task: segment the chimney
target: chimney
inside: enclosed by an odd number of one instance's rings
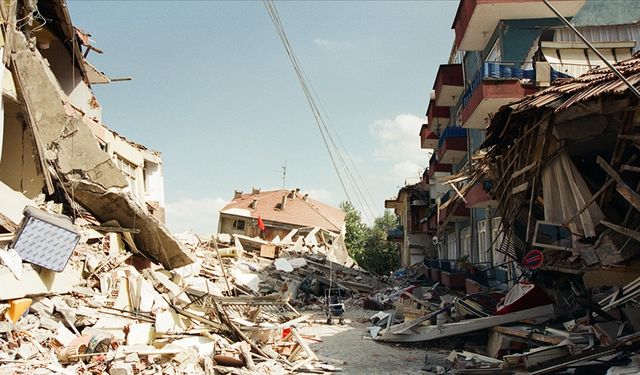
[[[257,205],[258,198],[254,198],[250,204],[249,207],[252,209],[256,209]]]
[[[287,201],[287,195],[285,195],[287,194],[283,195],[281,203],[281,207],[279,207],[283,210],[285,209]]]
[[[234,191],[234,195],[233,199],[237,199],[241,197],[243,193],[242,191],[236,190]]]
[[[252,195],[255,195],[260,194],[261,191],[260,188],[257,188],[253,187],[252,190]]]
[[[296,195],[296,191],[295,190],[291,190],[288,195],[289,195],[290,200],[291,199],[295,199],[296,198],[295,193]]]
[[[309,194],[304,194],[303,199],[306,203],[308,200],[308,198]]]

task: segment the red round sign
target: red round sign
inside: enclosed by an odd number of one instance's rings
[[[542,265],[544,261],[544,257],[543,253],[539,250],[531,250],[531,251],[527,253],[523,259],[523,265],[528,268],[532,270],[534,270],[538,268]]]

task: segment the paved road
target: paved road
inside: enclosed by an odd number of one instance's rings
[[[348,308],[344,317],[351,322],[342,326],[336,324],[330,325],[317,323],[299,328],[302,334],[321,338],[323,342],[316,342],[308,341],[311,348],[322,359],[329,359],[329,363],[343,369],[343,374],[365,374],[369,375],[386,374],[413,374],[420,373],[425,364],[425,357],[428,356],[429,366],[444,365],[448,352],[421,348],[376,342],[369,337],[367,330],[367,319],[376,312],[359,309]],[[318,314],[313,317],[318,321],[322,320],[322,315]]]

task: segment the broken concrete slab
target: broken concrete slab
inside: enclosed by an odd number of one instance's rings
[[[80,284],[82,279],[81,274],[81,269],[69,265],[63,271],[58,273],[27,264],[24,264],[21,278],[18,281],[13,274],[9,272],[0,272],[0,285],[3,285],[0,289],[0,300],[6,300],[20,298],[27,296],[49,294],[59,294],[68,293],[72,291],[76,285]]]
[[[102,221],[116,220],[124,227],[140,229],[140,233],[134,236],[138,248],[168,269],[184,266],[193,263],[195,259],[192,254],[179,243],[170,233],[168,229],[136,203],[132,198],[112,189],[107,189],[97,184],[85,180],[71,179],[75,194],[74,199],[90,211]]]
[[[0,225],[12,231],[16,230],[23,217],[22,212],[26,206],[37,207],[36,203],[26,197],[21,193],[15,191],[5,184],[0,181],[0,195],[2,198],[0,201]]]
[[[32,49],[25,35],[12,28],[8,29],[12,60],[16,81],[28,110],[31,124],[34,128],[34,136],[44,149],[40,157],[50,162],[54,161],[59,171],[64,174],[71,173],[78,173],[107,188],[114,187],[124,188],[128,185],[124,176],[106,153],[101,150],[90,129],[84,122],[82,115],[68,104],[67,98],[45,60],[37,49]]]

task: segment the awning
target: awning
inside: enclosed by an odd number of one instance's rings
[[[600,58],[582,42],[554,42],[542,41],[540,44],[540,49],[546,60],[554,70],[567,74],[573,77],[577,77],[596,67],[605,65]],[[624,41],[620,42],[595,42],[591,44],[611,63],[614,64],[620,61],[631,58],[633,49],[636,43],[635,41]]]

